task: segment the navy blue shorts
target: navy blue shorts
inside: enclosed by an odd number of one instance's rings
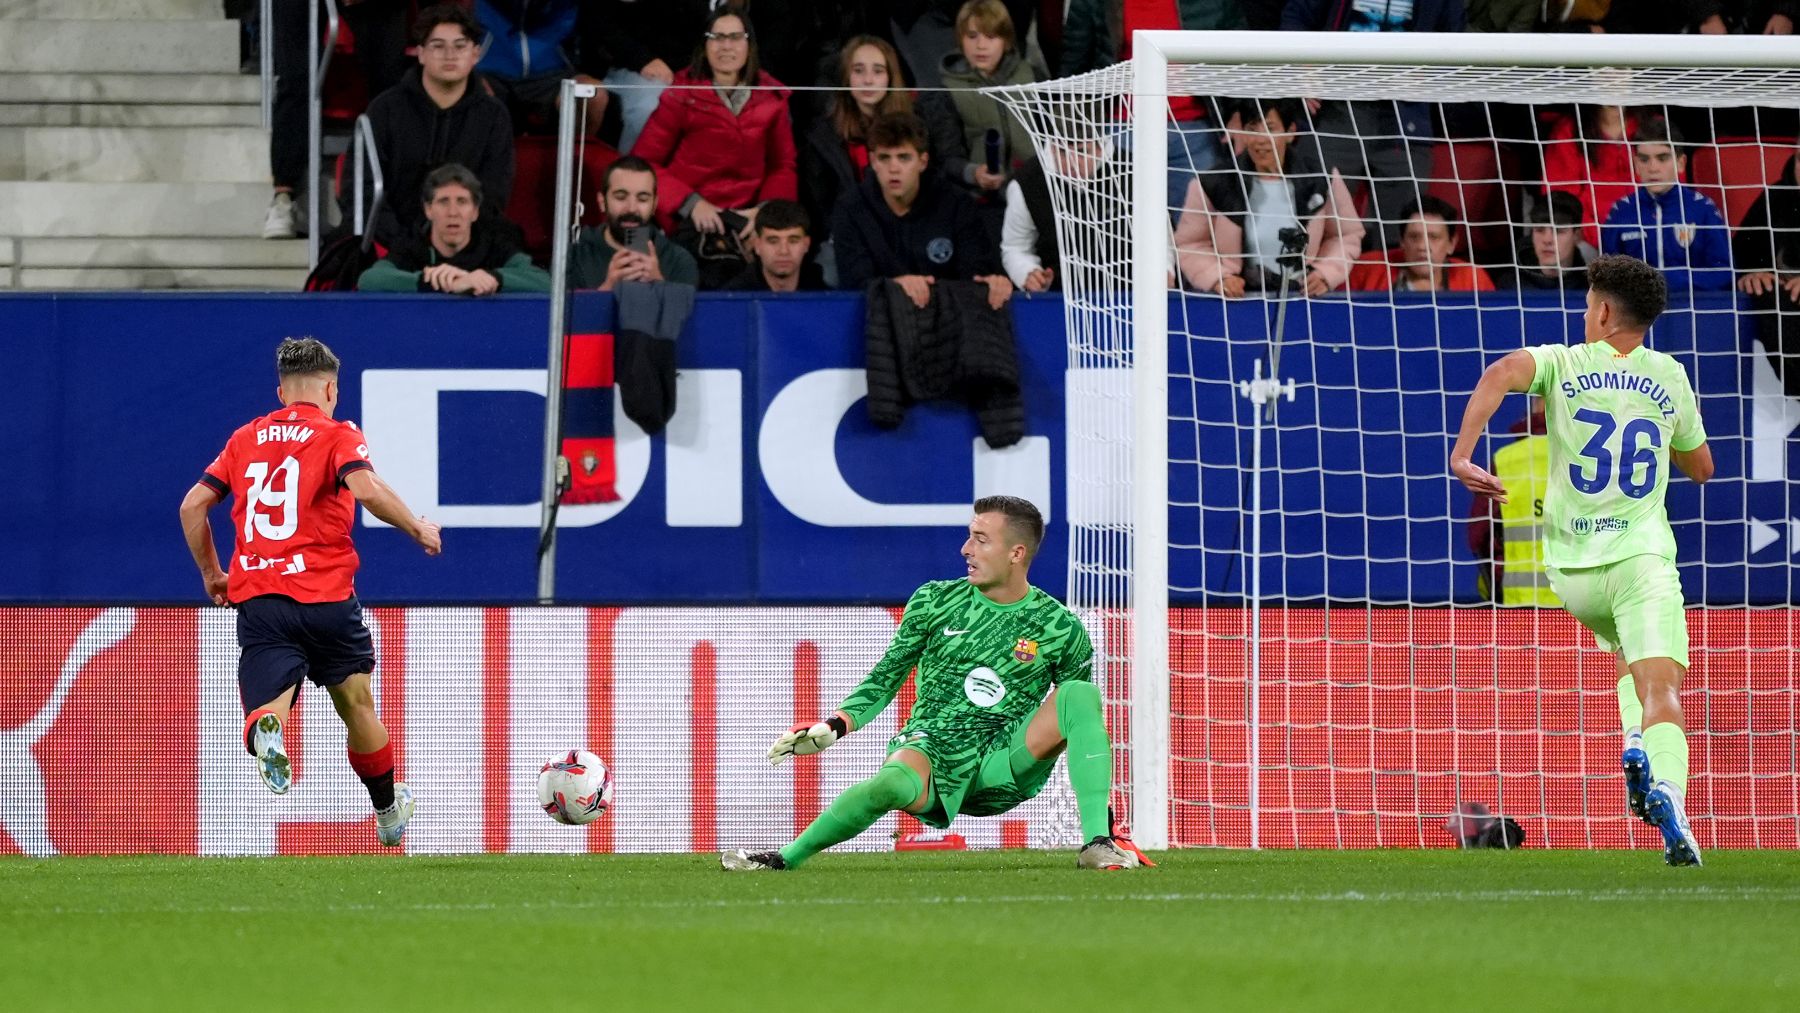
[[[240,650],[238,674],[241,702],[246,713],[283,695],[307,679],[322,687],[336,686],[355,674],[372,672],[376,664],[371,637],[363,618],[360,601],[353,596],[341,602],[301,603],[282,595],[262,595],[237,605],[237,634]]]

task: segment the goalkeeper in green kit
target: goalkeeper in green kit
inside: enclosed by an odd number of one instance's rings
[[[1092,680],[1092,645],[1080,619],[1064,605],[1028,583],[1027,570],[1043,536],[1044,523],[1037,507],[1020,497],[995,496],[978,499],[962,551],[967,577],[926,583],[912,595],[891,645],[868,677],[823,721],[796,727],[778,738],[767,754],[773,764],[819,752],[874,718],[891,702],[912,670],[917,667],[917,699],[908,722],[887,744],[887,760],[873,777],[847,789],[793,842],[777,851],[729,850],[720,860],[728,872],[795,869],[821,851],[859,835],[890,811],[906,811],[932,827],[946,828],[957,815],[987,816],[1005,812],[1039,794],[1064,749],[1086,844],[1077,857],[1079,869],[1126,869],[1152,864],[1112,822],[1109,807],[1113,762],[1100,693]]]
[[[1545,397],[1551,452],[1550,480],[1543,507],[1544,559],[1552,587],[1568,609],[1619,662],[1618,695],[1626,742],[1622,758],[1630,812],[1660,829],[1669,865],[1701,865],[1701,856],[1684,808],[1689,752],[1678,693],[1688,662],[1688,638],[1672,530],[1663,504],[1670,460],[1695,482],[1706,482],[1715,470],[1696,399],[1683,368],[1669,356],[1644,347],[1645,333],[1667,305],[1667,285],[1660,272],[1636,258],[1612,255],[1590,262],[1584,344],[1538,346],[1511,352],[1487,369],[1471,397],[1450,461],[1452,473],[1469,489],[1504,502],[1507,494],[1496,478],[1470,461],[1475,443],[1507,391],[1527,392]]]

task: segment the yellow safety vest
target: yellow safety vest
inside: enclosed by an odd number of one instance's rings
[[[1561,601],[1549,585],[1543,562],[1542,512],[1549,476],[1550,445],[1547,436],[1530,434],[1497,450],[1493,457],[1494,473],[1508,493],[1508,501],[1500,506],[1503,573],[1497,601],[1506,606],[1560,607]]]

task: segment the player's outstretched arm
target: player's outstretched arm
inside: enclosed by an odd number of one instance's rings
[[[380,520],[404,532],[423,548],[428,555],[437,555],[441,550],[441,526],[413,514],[395,491],[371,469],[363,468],[349,473],[343,481],[359,502]]]
[[[1457,440],[1450,457],[1451,472],[1472,492],[1490,497],[1501,503],[1506,502],[1506,492],[1496,477],[1471,461],[1474,446],[1507,393],[1528,391],[1536,372],[1536,362],[1528,351],[1521,349],[1509,353],[1485,370],[1467,405]]]
[[[201,574],[208,596],[218,605],[228,605],[227,589],[228,577],[220,564],[208,515],[210,509],[222,500],[217,490],[203,483],[196,483],[185,496],[179,511],[188,548]]]
[[[1708,444],[1703,442],[1698,447],[1685,451],[1671,448],[1671,457],[1676,466],[1693,481],[1699,485],[1707,481],[1714,475],[1714,464]]]

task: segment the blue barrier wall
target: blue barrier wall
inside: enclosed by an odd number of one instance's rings
[[[0,332],[15,364],[0,450],[0,601],[195,601],[200,588],[177,527],[175,505],[235,427],[274,405],[273,347],[285,335],[316,334],[346,363],[339,416],[364,424],[376,465],[421,512],[447,523],[444,556],[428,560],[399,534],[359,522],[360,593],[371,602],[533,600],[547,303],[527,296],[462,301],[401,296],[132,295],[16,295],[0,299]],[[559,537],[558,597],[581,602],[901,601],[923,579],[956,574],[966,506],[981,481],[1048,500],[1051,532],[1032,576],[1052,593],[1063,591],[1067,544],[1062,492],[1065,359],[1061,302],[1049,297],[1014,302],[1027,388],[1028,440],[1004,454],[987,451],[967,410],[951,404],[916,407],[898,431],[876,431],[861,408],[861,299],[822,294],[780,299],[704,296],[682,341],[682,405],[667,435],[651,439],[620,425],[621,504],[565,509]],[[1503,351],[1579,328],[1578,315],[1442,301],[1398,308],[1321,300],[1289,318],[1280,371],[1303,386],[1269,443],[1268,508],[1264,588],[1271,597],[1473,601],[1475,571],[1460,534],[1469,499],[1445,474],[1446,439],[1483,364]],[[1746,480],[1754,358],[1724,302],[1669,314],[1654,341],[1696,370],[1720,476],[1703,491],[1678,478],[1669,489],[1690,597],[1722,602],[1793,600],[1787,480]],[[1249,462],[1249,408],[1229,387],[1268,353],[1266,304],[1193,298],[1171,308],[1197,338],[1171,346],[1172,416],[1171,446],[1201,464],[1172,472],[1172,511],[1173,553],[1172,578],[1189,599],[1242,594],[1242,462]],[[581,297],[575,319],[594,323],[610,311],[604,296]]]

